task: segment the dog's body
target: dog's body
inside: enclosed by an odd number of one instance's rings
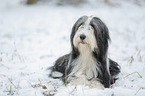
[[[119,65],[115,62],[107,57],[108,45],[110,39],[109,34],[108,28],[106,26],[99,18],[91,16],[90,17],[86,16],[82,16],[84,17],[79,18],[77,22],[74,25],[72,29],[71,38],[71,43],[72,49],[71,53],[70,53],[59,58],[55,63],[55,64],[52,69],[50,76],[51,76],[54,78],[60,78],[65,82],[69,82],[75,84],[75,85],[80,84],[86,85],[92,87],[98,87],[102,88],[106,87],[108,88],[111,84],[115,83],[116,77],[117,75],[120,71]]]

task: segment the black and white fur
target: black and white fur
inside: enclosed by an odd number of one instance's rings
[[[72,32],[70,37],[71,41],[71,45],[72,49],[71,53],[65,55],[56,60],[55,64],[52,68],[50,76],[52,76],[54,78],[60,78],[66,83],[71,83],[76,85],[80,84],[92,87],[97,87],[102,88],[106,87],[106,88],[110,87],[111,84],[115,83],[115,82],[117,78],[116,77],[120,71],[120,68],[118,64],[114,61],[108,58],[107,54],[108,48],[108,44],[110,39],[109,34],[108,28],[107,27],[99,18],[91,16],[90,17],[86,16],[83,16],[77,20],[72,29]]]

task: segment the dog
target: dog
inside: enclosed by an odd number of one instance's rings
[[[58,78],[62,79],[64,83],[71,83],[75,85],[85,85],[91,87],[96,87],[101,89],[108,88],[113,84],[114,84],[117,79],[118,79],[117,76],[120,72],[120,67],[117,62],[114,61],[109,58],[108,57],[108,47],[110,39],[109,32],[108,28],[107,27],[102,20],[97,17],[93,16],[82,16],[77,20],[72,29],[71,36],[70,35],[71,47],[72,49],[70,53],[63,56],[57,59],[54,66],[51,69],[50,76],[56,79],[57,78]]]

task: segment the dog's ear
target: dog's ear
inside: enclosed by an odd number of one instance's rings
[[[88,16],[83,16],[79,18],[73,26],[72,28],[71,37],[71,44],[73,39],[73,38],[76,32],[81,25],[83,25],[86,20],[87,20]]]
[[[97,41],[98,48],[96,53],[97,57],[100,57],[98,58],[102,61],[103,59],[103,62],[106,58],[108,48],[108,44],[110,39],[109,35],[109,31],[107,27],[104,23],[104,22],[99,19],[100,18],[94,17],[93,18],[90,23],[90,25],[94,28],[94,32],[96,39],[96,43]]]
[[[72,59],[76,58],[79,54],[79,53],[78,49],[74,47],[73,40],[74,36],[76,33],[76,32],[80,26],[84,24],[84,23],[87,19],[89,17],[85,16],[83,16],[79,18],[74,25],[72,29],[71,36],[70,37],[72,50]]]
[[[79,18],[73,26],[72,31],[72,33],[77,31],[79,27],[79,26],[83,25],[83,23],[87,20],[88,16],[83,16]]]

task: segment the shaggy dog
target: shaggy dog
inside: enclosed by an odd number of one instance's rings
[[[108,44],[110,40],[108,28],[107,27],[99,18],[91,16],[81,16],[74,25],[72,29],[72,32],[70,37],[72,50],[70,53],[65,55],[61,57],[56,60],[55,65],[52,67],[50,76],[54,78],[59,78],[63,80],[65,84],[66,83],[71,83],[75,85],[82,84],[80,85],[85,85],[91,87],[106,88],[110,87],[111,84],[115,83],[115,82],[117,78],[116,77],[120,71],[120,68],[118,64],[114,61],[108,58]]]

